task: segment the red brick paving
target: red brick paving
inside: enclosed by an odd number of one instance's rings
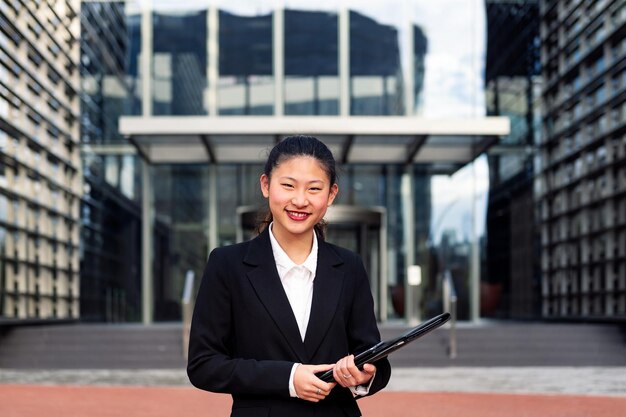
[[[231,401],[229,396],[208,393],[192,388],[148,387],[128,387],[14,385],[0,385],[0,416],[5,417],[166,417],[177,416],[209,417],[229,416]],[[555,395],[539,395],[448,393],[382,392],[374,396],[358,401],[365,417],[421,417],[536,417],[626,417],[626,396],[618,397]]]

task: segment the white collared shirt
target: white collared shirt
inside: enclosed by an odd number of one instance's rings
[[[273,234],[272,229],[272,223],[269,227],[270,240],[278,274],[286,294],[297,322],[302,341],[304,341],[309,320],[312,302],[313,292],[313,286],[317,265],[318,243],[316,234],[313,231],[313,245],[310,253],[304,262],[299,265],[292,261],[280,245]]]

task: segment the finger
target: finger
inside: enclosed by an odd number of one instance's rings
[[[315,373],[328,370],[333,368],[336,365],[334,364],[322,364],[318,365],[315,365],[311,366],[311,369],[313,373]]]
[[[343,387],[348,387],[356,385],[353,380],[353,376],[345,365],[342,367],[336,367],[334,371],[334,377],[337,382]]]
[[[345,378],[351,382],[351,385],[357,385],[359,376],[361,372],[356,365],[354,361],[354,357],[355,356],[351,355],[346,358],[346,367],[343,376]]]
[[[348,386],[346,381],[345,378],[342,377],[342,374],[339,367],[335,367],[333,370],[333,376],[335,380],[339,385],[343,387],[347,387]]]
[[[313,392],[311,393],[311,397],[314,402],[317,402],[324,399],[328,394],[328,393],[324,391],[321,387],[317,387],[313,386]]]

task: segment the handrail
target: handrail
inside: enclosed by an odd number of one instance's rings
[[[448,352],[451,359],[455,359],[457,356],[457,339],[456,330],[457,308],[457,295],[452,276],[449,270],[445,270],[443,273],[443,303],[444,311],[448,311],[451,314],[449,340],[449,348]]]
[[[193,292],[195,277],[194,271],[188,270],[185,277],[185,283],[181,303],[183,324],[182,333],[182,345],[183,355],[186,361],[187,360],[189,341],[189,336],[194,305]]]

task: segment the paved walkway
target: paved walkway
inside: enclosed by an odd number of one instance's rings
[[[231,402],[229,396],[207,393],[188,387],[118,387],[82,386],[0,385],[0,414],[4,417],[111,417],[125,416],[140,417],[228,416]],[[524,395],[518,394],[382,392],[374,396],[359,401],[364,417],[413,417],[417,416],[440,417],[527,417],[531,416],[552,417],[623,417],[626,413],[626,397]]]
[[[396,368],[388,388],[375,396],[363,399],[359,403],[365,417],[406,417],[410,416],[447,417],[535,417],[621,417],[626,416],[626,368],[455,368]],[[0,369],[0,417],[103,417],[228,416],[231,403],[230,396],[203,392],[190,386],[183,370],[89,371],[13,371]]]
[[[468,392],[534,394],[556,394],[626,396],[626,367],[514,367],[508,368],[498,367],[484,368],[460,367],[438,368],[405,368],[397,367],[393,369],[391,381],[385,391],[418,392]],[[55,370],[37,371],[0,369],[0,384],[71,385],[92,385],[109,386],[113,385],[191,387],[184,370]]]

